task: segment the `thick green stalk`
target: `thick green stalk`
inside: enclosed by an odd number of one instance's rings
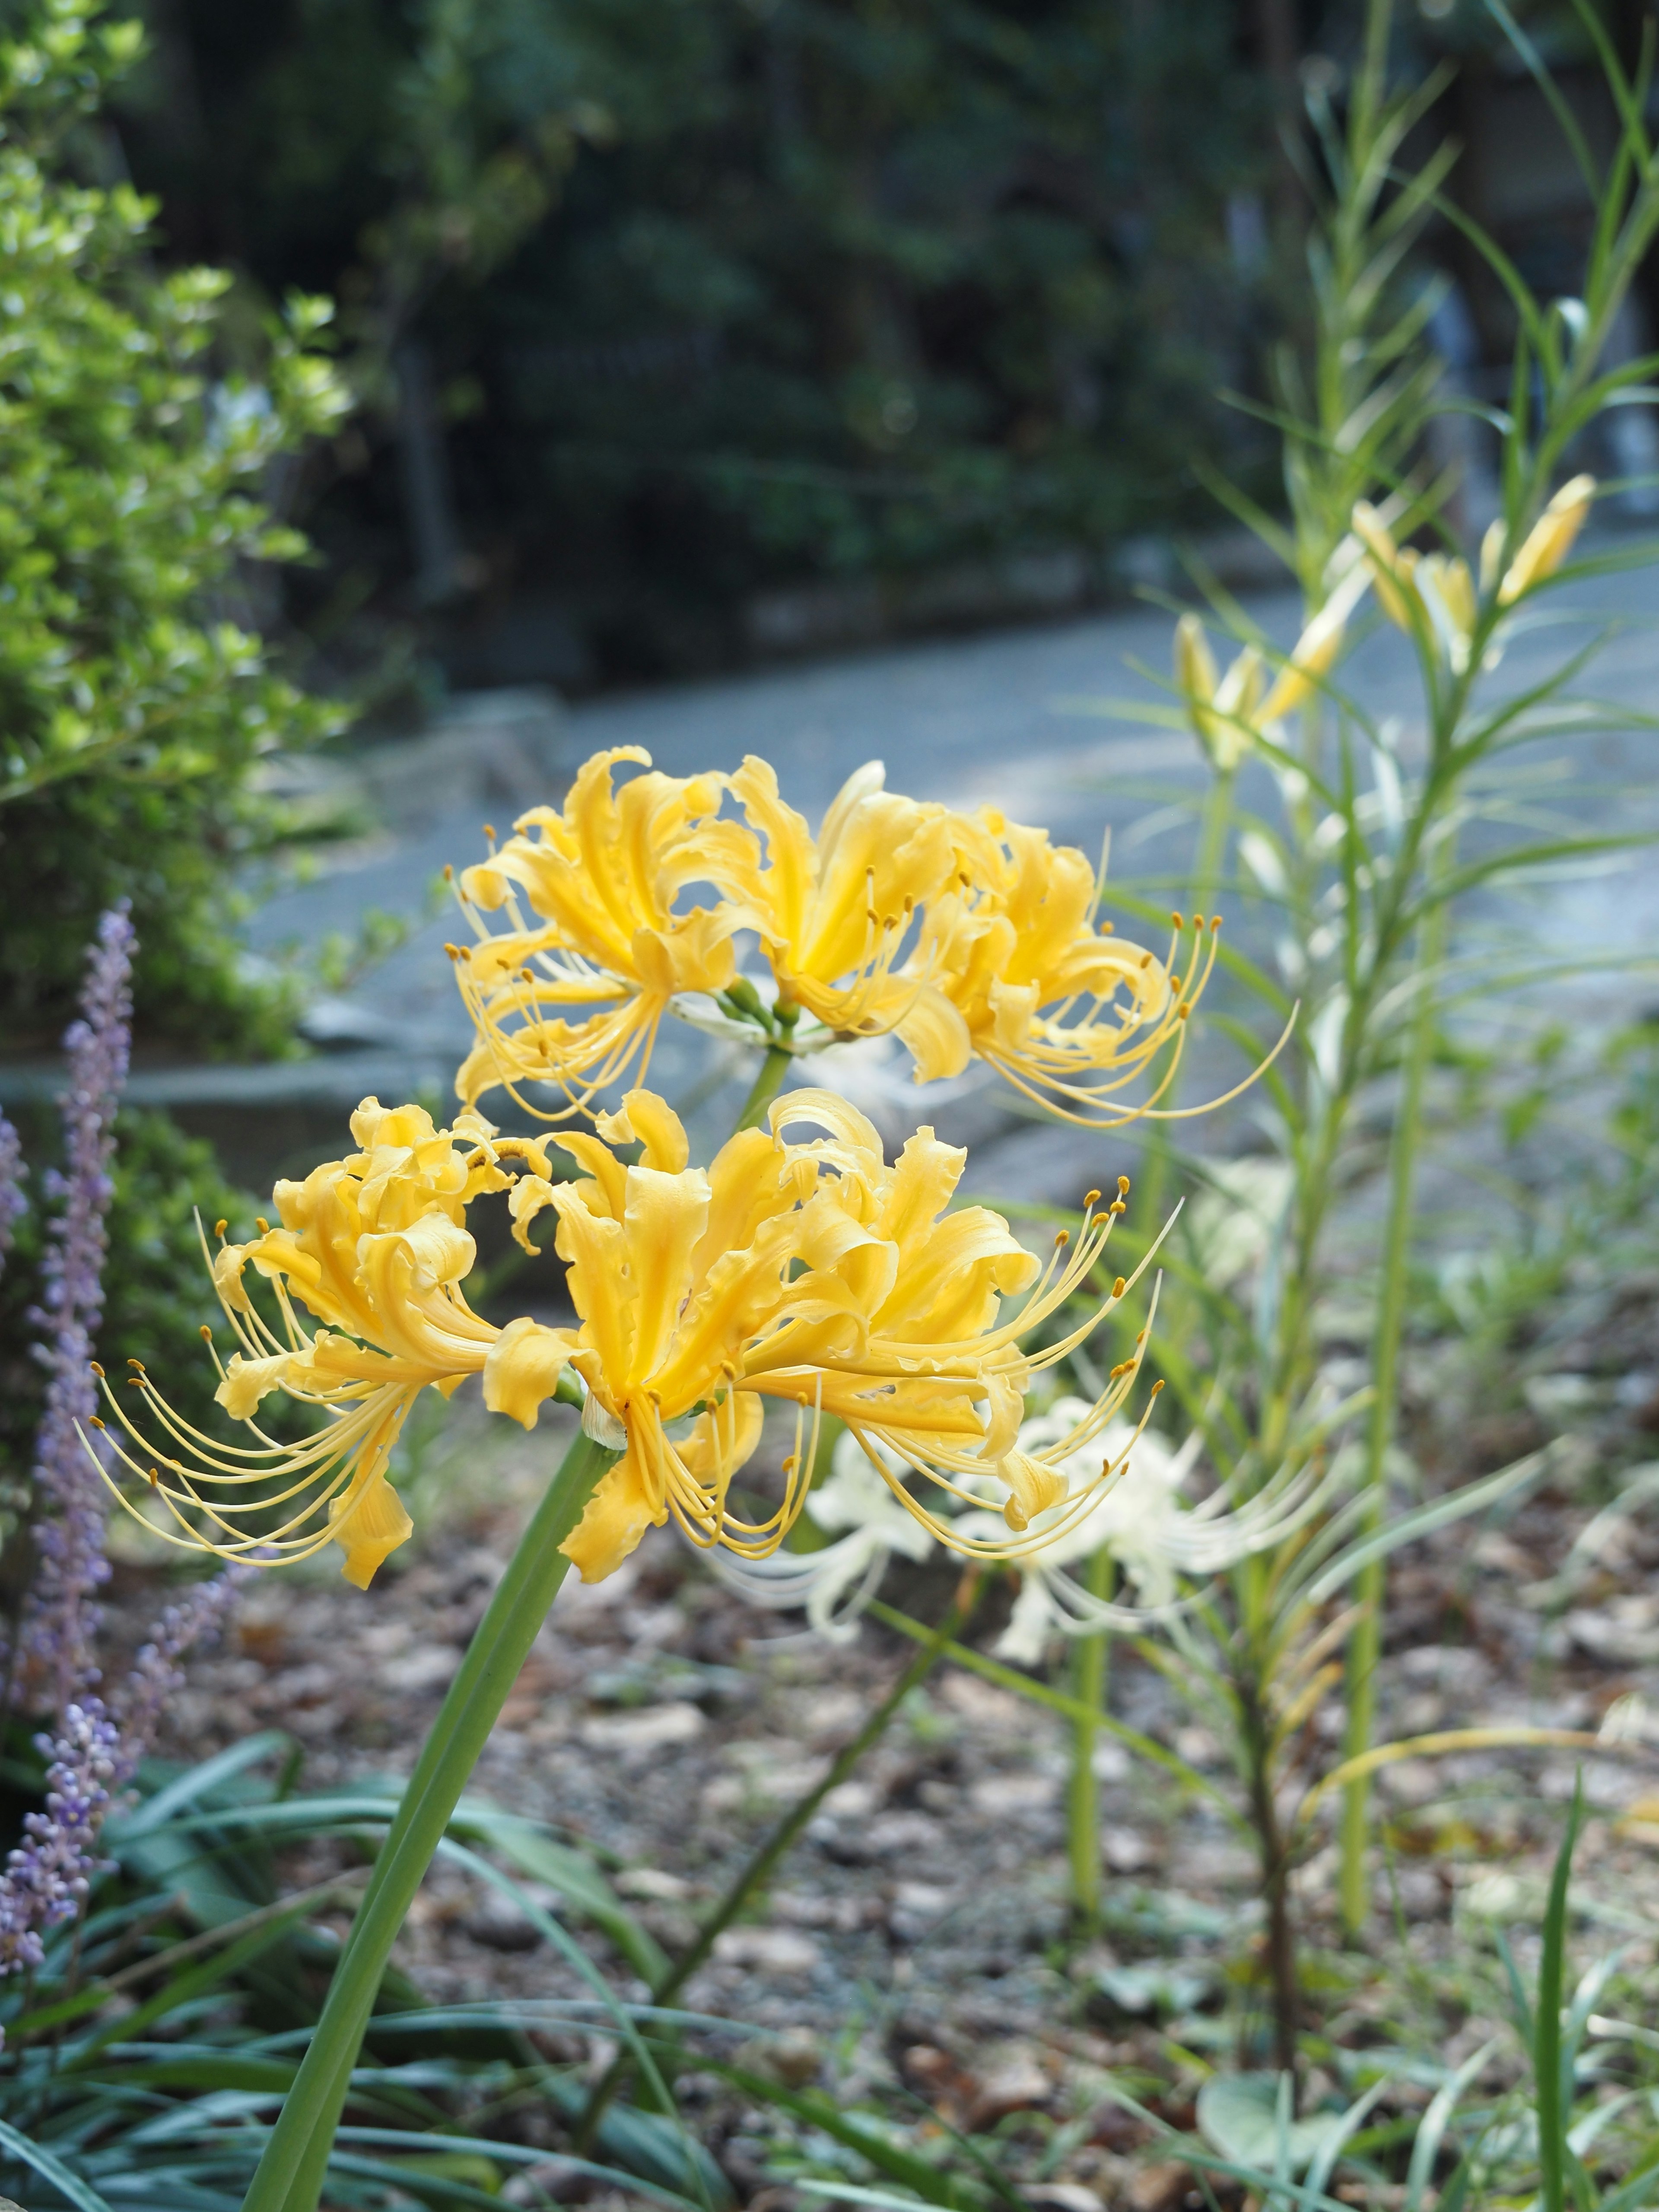
[[[653,2005],[666,2006],[712,1954],[716,1940],[755,1893],[763,1887],[830,1793],[849,1778],[864,1757],[885,1732],[910,1695],[927,1676],[970,1616],[977,1599],[978,1575],[973,1569],[964,1575],[951,1607],[854,1738],[838,1753],[822,1780],[801,1797],[775,1825],[757,1850],[747,1860],[698,1931],[694,1942],[651,1990]],[[574,2145],[580,2154],[590,2146],[606,2106],[631,2069],[631,2058],[621,2053],[593,2092],[578,2124]]]
[[[1407,1292],[1417,1164],[1424,1091],[1435,1025],[1435,977],[1444,951],[1448,910],[1437,901],[1422,922],[1419,948],[1416,1001],[1402,1064],[1390,1152],[1390,1186],[1382,1268],[1372,1354],[1373,1400],[1368,1431],[1364,1484],[1369,1503],[1367,1529],[1376,1527],[1383,1508],[1388,1456],[1396,1421],[1400,1352]],[[1362,1608],[1347,1650],[1346,1761],[1370,1750],[1376,1715],[1376,1670],[1381,1650],[1386,1564],[1380,1557],[1365,1564],[1356,1580],[1353,1596]],[[1359,1934],[1368,1916],[1369,1776],[1361,1776],[1345,1790],[1340,1830],[1340,1907],[1344,1927],[1350,1937]]]
[[[1068,1843],[1074,1911],[1081,1926],[1091,1929],[1097,1922],[1100,1906],[1101,1872],[1098,1822],[1098,1786],[1094,1770],[1094,1756],[1100,1738],[1099,1715],[1104,1706],[1109,1662],[1108,1634],[1103,1631],[1076,1640],[1073,1651],[1073,1693],[1083,1711],[1073,1719],[1067,1810]],[[1085,1562],[1082,1582],[1091,1595],[1103,1599],[1111,1596],[1115,1562],[1103,1545]]]
[[[315,2212],[350,2076],[397,1935],[569,1565],[559,1547],[578,1522],[597,1481],[615,1461],[616,1454],[580,1433],[564,1456],[503,1575],[429,1735],[382,1847],[316,2027],[244,2201],[243,2212]]]
[[[762,1125],[770,1105],[778,1094],[797,1057],[787,1043],[770,1043],[767,1050],[746,1103],[735,1125],[734,1133]]]

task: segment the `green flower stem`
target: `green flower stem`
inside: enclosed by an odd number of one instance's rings
[[[576,1524],[599,1479],[614,1462],[617,1454],[580,1433],[567,1452],[503,1574],[429,1735],[375,1863],[374,1873],[333,1976],[324,2009],[244,2201],[243,2212],[315,2212],[354,2066],[396,1937],[569,1564],[559,1547]]]
[[[1073,1692],[1081,1711],[1073,1720],[1073,1761],[1068,1789],[1067,1826],[1073,1905],[1079,1923],[1091,1929],[1098,1920],[1101,1891],[1100,1846],[1098,1827],[1098,1785],[1094,1771],[1094,1756],[1100,1736],[1099,1716],[1104,1705],[1109,1661],[1109,1638],[1106,1630],[1075,1640],[1073,1659]],[[1103,1546],[1084,1564],[1083,1584],[1091,1595],[1105,1600],[1111,1595],[1115,1570],[1111,1553]]]
[[[761,1126],[770,1105],[778,1094],[797,1056],[787,1043],[773,1043],[769,1046],[750,1094],[732,1133]]]
[[[979,1576],[971,1567],[963,1578],[951,1607],[934,1631],[921,1630],[922,1647],[854,1738],[837,1755],[823,1778],[786,1813],[741,1869],[702,1926],[691,1945],[651,1990],[653,2006],[666,2006],[710,1955],[719,1936],[769,1878],[831,1792],[848,1779],[868,1751],[880,1740],[914,1690],[925,1680],[969,1620],[978,1598]],[[578,2124],[574,2148],[581,2155],[591,2144],[605,2108],[631,2069],[631,2059],[621,2054],[595,2089]]]
[[[1422,1101],[1435,1028],[1434,980],[1444,952],[1448,918],[1445,902],[1436,899],[1421,924],[1417,963],[1417,1001],[1406,1044],[1391,1143],[1389,1203],[1372,1358],[1374,1395],[1368,1431],[1364,1486],[1369,1503],[1364,1534],[1379,1525],[1384,1503],[1388,1453],[1393,1439],[1397,1411],[1399,1361],[1407,1289]],[[1346,1663],[1347,1721],[1343,1749],[1344,1762],[1361,1757],[1370,1749],[1376,1716],[1376,1671],[1381,1650],[1386,1562],[1381,1555],[1363,1565],[1354,1584],[1354,1599],[1361,1609],[1348,1646]],[[1340,1822],[1339,1903],[1345,1932],[1356,1937],[1369,1915],[1368,1848],[1370,1777],[1362,1773],[1346,1787]]]

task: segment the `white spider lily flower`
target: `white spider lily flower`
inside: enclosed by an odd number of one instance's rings
[[[718,1578],[751,1604],[768,1610],[805,1609],[809,1631],[832,1643],[848,1644],[858,1636],[858,1617],[878,1589],[893,1553],[920,1563],[936,1547],[930,1531],[898,1504],[854,1436],[844,1433],[834,1448],[830,1478],[808,1493],[805,1513],[821,1530],[839,1539],[816,1551],[802,1553],[783,1549],[765,1558],[746,1559],[722,1552],[710,1555]],[[906,1472],[905,1463],[884,1449],[882,1455],[897,1477]]]
[[[1064,1499],[1030,1522],[1033,1534],[1056,1524],[1054,1538],[1021,1557],[1022,1582],[1008,1626],[994,1648],[999,1657],[1035,1667],[1054,1633],[1139,1632],[1181,1607],[1180,1577],[1211,1577],[1289,1534],[1317,1509],[1325,1492],[1311,1472],[1265,1490],[1231,1512],[1224,1487],[1195,1507],[1183,1504],[1180,1494],[1202,1447],[1196,1431],[1177,1450],[1155,1432],[1114,1421],[1071,1459],[1056,1463],[1072,1493],[1098,1481],[1103,1458],[1118,1468],[1089,1510],[1068,1526]],[[810,1632],[837,1643],[850,1642],[894,1552],[919,1563],[934,1549],[934,1538],[898,1504],[854,1437],[844,1434],[835,1445],[830,1478],[809,1494],[805,1511],[825,1533],[846,1532],[821,1550],[747,1559],[723,1551],[711,1554],[710,1565],[721,1581],[750,1603],[771,1610],[805,1609]],[[1135,1593],[1132,1602],[1114,1602],[1092,1596],[1063,1571],[1103,1548],[1109,1550]],[[1084,1401],[1066,1397],[1020,1426],[1019,1449],[1041,1450],[1070,1434]],[[999,1515],[989,1501],[957,1514],[953,1526],[969,1540],[983,1537]],[[903,1462],[883,1453],[896,1476],[904,1473]]]
[[[1126,1462],[1087,1513],[1021,1559],[1021,1587],[1007,1627],[993,1649],[998,1657],[1028,1667],[1038,1665],[1051,1636],[1139,1632],[1179,1608],[1181,1577],[1212,1577],[1284,1538],[1318,1508],[1321,1492],[1311,1474],[1263,1492],[1231,1511],[1224,1486],[1196,1507],[1184,1504],[1180,1494],[1202,1447],[1196,1431],[1176,1449],[1150,1429],[1138,1436],[1125,1424],[1113,1423],[1072,1462],[1060,1462],[1060,1471],[1080,1484],[1097,1479],[1099,1457]],[[1068,1565],[1108,1550],[1136,1595],[1133,1604],[1095,1597],[1064,1571]],[[1020,1429],[1021,1449],[1034,1449],[1066,1434],[1079,1401],[1064,1398]],[[975,1533],[980,1512],[957,1516],[964,1534]],[[1061,1519],[1063,1506],[1032,1521],[1033,1533],[1040,1533],[1045,1518]]]

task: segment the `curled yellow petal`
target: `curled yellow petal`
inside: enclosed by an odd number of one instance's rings
[[[536,1428],[541,1405],[556,1391],[576,1346],[573,1332],[551,1328],[523,1316],[507,1324],[490,1348],[483,1368],[483,1392],[487,1409],[510,1416],[528,1431]]]
[[[639,1544],[647,1527],[665,1518],[661,1510],[653,1510],[647,1487],[631,1451],[602,1478],[589,1499],[580,1523],[559,1548],[575,1565],[584,1583],[596,1583],[614,1572]]]
[[[346,1555],[342,1571],[346,1579],[361,1590],[367,1589],[386,1556],[409,1539],[414,1526],[396,1491],[381,1473],[373,1474],[361,1491],[331,1501],[329,1509],[329,1526]]]

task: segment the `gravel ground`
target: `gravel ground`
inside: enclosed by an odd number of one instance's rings
[[[852,1779],[829,1797],[768,1893],[725,1935],[681,2002],[738,2024],[708,2047],[851,2100],[888,2098],[922,2130],[1032,2131],[1025,2194],[1045,2212],[1163,2212],[1182,2201],[1191,2176],[1144,2153],[1143,2132],[1102,2094],[1105,2075],[1140,2081],[1180,2124],[1205,2062],[1251,2055],[1224,1988],[1249,1984],[1257,1943],[1252,1854],[1231,1826],[1107,1741],[1096,1755],[1107,1904],[1101,1932],[1071,1936],[1064,1820],[1070,1746],[1064,1721],[959,1666],[941,1667]],[[814,1784],[913,1654],[903,1638],[870,1622],[845,1646],[799,1634],[798,1618],[751,1610],[666,1530],[603,1585],[567,1588],[543,1630],[477,1776],[479,1792],[591,1846],[641,1923],[672,1954],[782,1811]],[[1601,1509],[1651,1449],[1655,1282],[1605,1295],[1521,1411],[1460,1403],[1430,1350],[1413,1364],[1413,1442],[1435,1486],[1538,1448],[1572,1415],[1547,1480],[1517,1506],[1418,1545],[1393,1565],[1382,1734],[1395,1735],[1502,1722],[1595,1729],[1615,1698],[1659,1694],[1659,1527]],[[554,1421],[527,1439],[462,1401],[406,1483],[420,1533],[364,1595],[321,1569],[256,1584],[228,1646],[196,1663],[161,1750],[197,1758],[258,1726],[286,1729],[305,1747],[305,1786],[405,1772],[483,1612],[535,1488],[563,1443]],[[1480,1923],[1534,1916],[1578,1756],[1554,1751],[1407,1759],[1382,1779],[1389,1840],[1373,1958],[1341,1957],[1312,2007],[1340,2044],[1401,2033],[1401,1974],[1446,1975]],[[400,1947],[400,1960],[434,1999],[584,1995],[580,1978],[514,1911],[452,1867],[431,1875]],[[1636,1720],[1632,1741],[1585,1766],[1595,1817],[1579,1853],[1580,1906],[1641,1963],[1659,1936],[1659,1733]],[[685,2100],[743,2197],[758,2201],[775,2177],[769,2124],[708,2076],[690,2076]],[[1111,1656],[1111,1709],[1201,1767],[1222,1769],[1222,1754],[1146,1663],[1120,1644]],[[1332,1850],[1326,1844],[1295,1877],[1310,1956],[1336,1960]],[[953,1567],[894,1568],[884,1594],[928,1622],[951,1602]],[[155,1569],[129,1554],[116,1580],[117,1629],[133,1635],[155,1603]],[[1430,2037],[1437,2056],[1458,2057],[1492,2032],[1480,2009],[1448,1999]],[[601,1936],[583,1928],[580,1941],[627,1998],[646,1991]],[[1006,1616],[1007,1582],[987,1590],[971,1638],[984,1650]],[[295,1882],[337,1866],[331,1846],[295,1856]],[[1331,1707],[1309,1724],[1310,1760],[1340,1731]]]

